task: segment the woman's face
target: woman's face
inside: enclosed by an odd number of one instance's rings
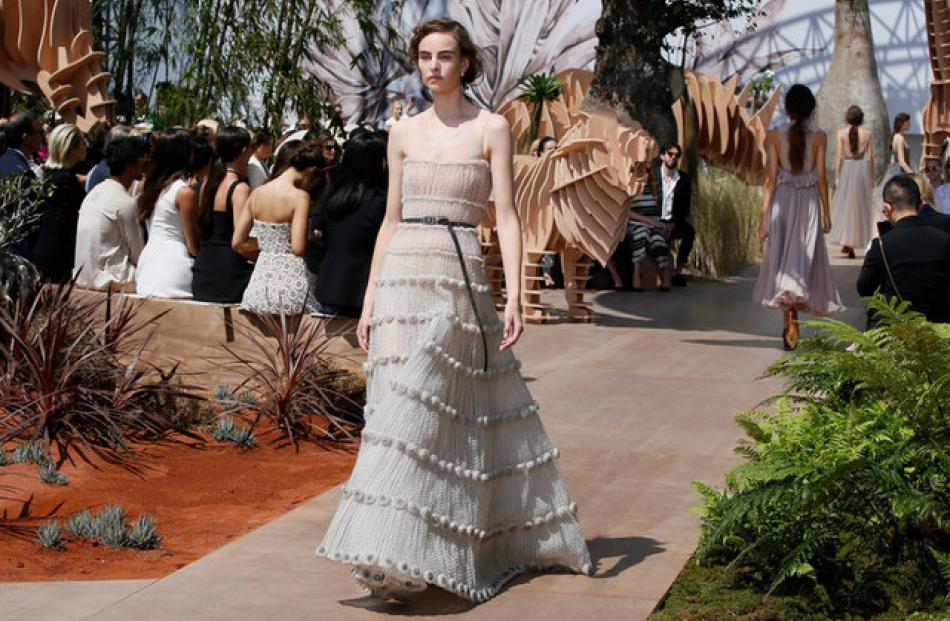
[[[76,146],[67,154],[67,158],[70,165],[75,165],[85,160],[87,153],[87,141],[84,136],[80,136],[80,140],[77,146]]]
[[[403,108],[401,103],[398,103],[393,105],[393,117],[398,119],[399,118],[400,118],[403,112]]]
[[[449,33],[432,33],[423,38],[420,43],[417,61],[421,77],[423,82],[433,94],[445,93],[453,91],[461,86],[462,76],[469,66],[469,61],[461,56],[458,43],[453,35]]]
[[[338,158],[338,154],[339,148],[335,141],[331,140],[323,142],[322,149],[322,153],[324,158],[329,162],[333,162]]]
[[[906,133],[910,128],[910,121],[908,120],[901,125],[900,132],[902,133]]]

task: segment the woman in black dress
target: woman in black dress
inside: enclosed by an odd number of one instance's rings
[[[355,132],[348,142],[343,156],[333,176],[331,184],[318,202],[314,227],[320,232],[325,250],[325,257],[317,278],[316,297],[326,314],[358,318],[362,310],[362,303],[367,284],[376,237],[385,215],[387,174],[386,161],[386,134],[378,131]]]
[[[250,189],[247,179],[248,161],[254,151],[250,134],[246,129],[238,127],[225,127],[219,131],[215,142],[218,156],[201,188],[198,211],[199,225],[201,240],[200,249],[194,261],[192,286],[193,300],[220,303],[239,303],[247,286],[254,266],[245,258],[232,249],[231,241],[236,222],[245,208]],[[247,245],[256,246],[255,242],[251,239]]]
[[[38,269],[44,281],[56,283],[68,282],[72,277],[79,210],[85,195],[83,187],[76,175],[76,167],[86,158],[87,140],[77,126],[72,124],[61,124],[53,130],[49,139],[49,157],[43,168],[43,184],[48,194],[40,209],[42,214],[38,228],[29,247],[28,257]]]

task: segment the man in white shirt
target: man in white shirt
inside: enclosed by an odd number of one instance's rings
[[[135,266],[144,245],[142,230],[138,221],[136,199],[130,195],[129,189],[134,181],[141,179],[148,156],[148,145],[141,137],[123,136],[111,140],[104,151],[111,176],[94,187],[82,202],[78,222],[74,266],[76,286],[99,290],[135,288]]]
[[[273,152],[273,139],[270,133],[266,129],[260,128],[255,131],[254,136],[254,141],[255,151],[248,162],[248,182],[252,190],[262,185],[268,180],[269,176],[267,166],[263,163],[270,158]]]
[[[672,284],[685,287],[686,281],[682,272],[688,260],[695,241],[695,230],[687,220],[689,215],[691,199],[691,182],[687,173],[679,170],[679,164],[682,154],[682,149],[677,143],[663,145],[660,156],[662,162],[659,173],[662,189],[661,220],[665,225],[667,239],[671,242],[676,239],[680,240]]]

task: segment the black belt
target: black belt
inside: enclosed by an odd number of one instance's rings
[[[475,319],[480,333],[483,346],[483,370],[487,373],[488,365],[488,344],[484,325],[479,315],[470,277],[459,241],[454,228],[465,228],[474,229],[475,225],[467,223],[451,221],[444,217],[424,216],[426,217],[406,218],[402,222],[408,223],[446,226],[449,232],[455,247]]]

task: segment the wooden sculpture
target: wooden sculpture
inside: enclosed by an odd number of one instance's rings
[[[551,136],[560,141],[574,123],[583,100],[589,90],[593,77],[593,72],[581,69],[569,69],[553,76],[560,81],[562,87],[559,99],[544,102],[539,126],[536,138]],[[521,144],[522,139],[530,130],[534,110],[532,105],[518,98],[507,101],[496,111],[508,120],[511,127],[514,144]]]
[[[697,153],[714,165],[729,171],[741,178],[750,185],[763,185],[766,174],[766,156],[764,144],[771,120],[777,106],[780,89],[776,88],[763,106],[751,116],[745,108],[751,92],[751,84],[747,84],[737,96],[736,91],[738,76],[734,75],[722,84],[718,78],[686,70],[686,83],[690,104],[686,106],[682,99],[674,103],[673,110],[677,122],[680,145],[685,143],[686,121],[691,121],[695,129]],[[688,113],[692,118],[685,118]]]
[[[85,132],[97,121],[111,118],[115,102],[109,95],[108,86],[111,75],[100,68],[105,53],[93,51],[92,16],[89,0],[0,0],[0,28],[3,34],[3,40],[0,46],[0,82],[21,92],[44,95],[65,121],[75,123]]]
[[[932,69],[931,84],[931,91],[923,111],[924,141],[924,156],[928,159],[940,159],[943,155],[943,147],[950,134],[950,8],[946,0],[924,0],[928,44]]]
[[[539,323],[552,319],[551,309],[540,301],[541,260],[544,255],[559,253],[561,258],[569,316],[574,321],[593,322],[595,315],[582,296],[592,259],[605,264],[623,237],[626,228],[630,197],[640,193],[646,181],[647,167],[657,153],[656,143],[642,128],[622,126],[612,110],[605,108],[592,114],[573,112],[575,121],[562,137],[558,147],[539,156],[516,156],[514,164],[515,178],[515,203],[522,222],[524,238],[524,269],[522,286],[526,321]],[[495,291],[500,294],[501,267],[496,253],[489,250],[486,263],[489,275],[495,282]],[[493,214],[490,209],[483,224],[483,239],[487,240],[491,249],[495,248]]]

